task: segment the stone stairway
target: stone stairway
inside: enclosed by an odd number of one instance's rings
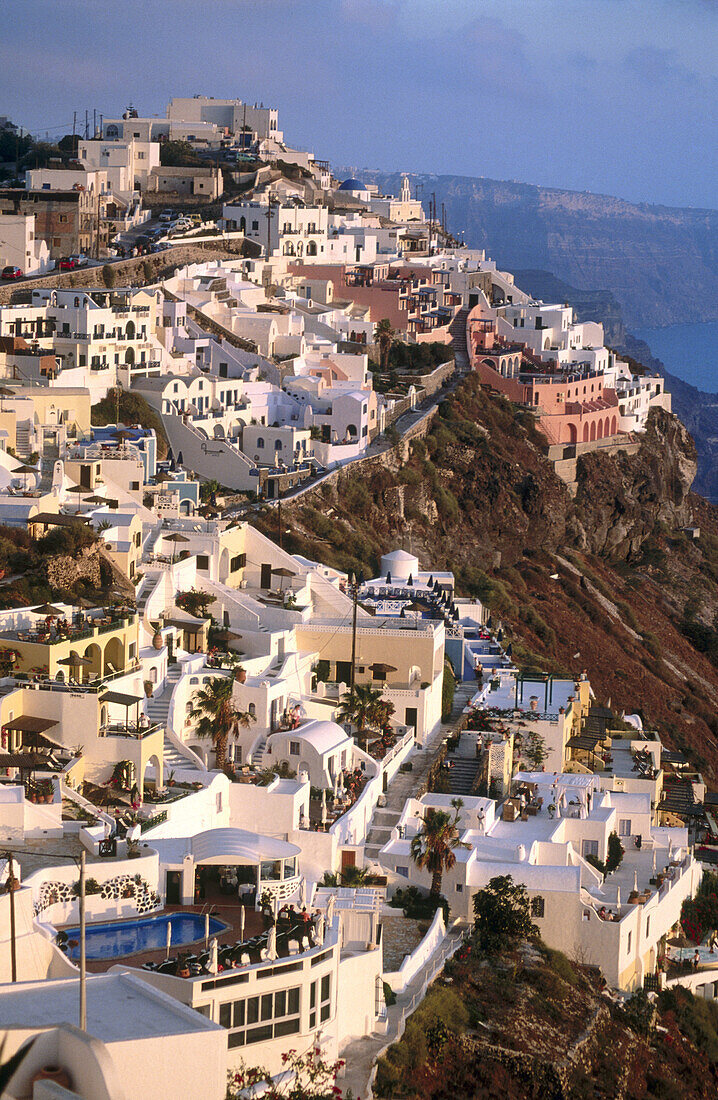
[[[467,307],[463,307],[454,317],[451,322],[449,328],[451,335],[451,345],[453,350],[458,373],[466,373],[470,368],[466,338],[466,321],[469,311]]]
[[[267,743],[267,737],[266,734],[251,752],[251,762],[254,767],[263,767],[263,758]]]
[[[163,691],[160,695],[151,697],[146,700],[145,709],[151,723],[166,726],[171,698],[175,687],[181,675],[181,670],[177,665],[169,667]]]
[[[175,771],[196,772],[199,777],[200,771],[195,764],[189,757],[184,755],[174,746],[165,732],[163,755],[164,767],[165,775],[169,775],[170,772]]]
[[[476,691],[476,683],[472,681],[462,681],[456,687],[451,716],[447,722],[440,725],[431,738],[409,758],[413,769],[409,772],[398,772],[390,782],[385,796],[386,806],[375,809],[365,843],[365,857],[368,862],[377,862],[379,849],[388,842],[391,830],[397,824],[407,799],[414,797],[424,784],[441,745],[444,739],[451,734],[466,705]]]
[[[454,754],[450,754],[447,758],[447,762],[452,765],[448,772],[450,793],[455,795],[468,796],[473,793],[473,786],[477,775],[480,769],[480,760]]]

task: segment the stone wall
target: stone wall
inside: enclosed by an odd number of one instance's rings
[[[86,579],[95,589],[102,586],[102,575],[101,558],[98,546],[93,546],[80,551],[77,558],[67,555],[57,555],[47,560],[46,567],[47,580],[51,587],[63,590],[71,589],[78,579]]]
[[[176,269],[188,264],[236,258],[243,255],[243,241],[238,239],[224,241],[216,244],[212,242],[182,245],[157,253],[125,260],[111,261],[111,266],[115,274],[115,286],[145,285],[148,281],[145,275],[146,265],[151,269],[151,282],[173,275]],[[56,287],[61,288],[104,287],[102,268],[94,266],[69,272],[51,273],[35,280],[14,286],[8,285],[0,286],[0,305],[6,305],[12,302],[29,302],[32,288]]]

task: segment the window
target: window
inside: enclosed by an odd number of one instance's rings
[[[631,949],[632,936],[632,932],[628,932],[626,949],[627,953],[630,953]]]
[[[257,221],[253,221],[252,224],[252,230],[256,232],[259,228],[259,222]]]
[[[541,918],[544,916],[545,908],[545,902],[543,896],[537,896],[531,899],[531,915],[535,917]]]
[[[584,858],[590,855],[593,856],[598,857],[598,840],[582,840],[582,846],[581,853]]]
[[[263,449],[264,447],[264,441],[263,437],[258,437],[257,440],[256,445],[258,449]]]
[[[631,819],[619,819],[619,825],[618,834],[623,837],[630,836],[632,831],[631,828]]]
[[[297,741],[290,741],[289,746],[289,751],[291,755],[300,755],[300,743]]]
[[[396,866],[395,870],[397,874],[408,879],[409,875],[409,870],[408,866]]]
[[[463,884],[459,883],[455,883],[455,891],[458,893],[463,892]]]
[[[650,920],[651,920],[650,916],[648,916],[646,922],[646,937],[650,936],[649,935],[650,929]]]
[[[298,1032],[300,1028],[300,991],[298,986],[287,990],[282,990],[220,1005],[219,1023],[227,1029],[235,1029],[249,1027],[248,1031],[236,1032],[229,1036],[227,1044],[231,1047],[242,1046],[274,1037],[276,1038]]]
[[[209,557],[205,555],[197,555],[197,567],[199,570],[208,571],[209,569]]]
[[[241,553],[243,554],[236,555],[230,559],[230,572],[234,572],[245,567],[246,563],[246,553]]]

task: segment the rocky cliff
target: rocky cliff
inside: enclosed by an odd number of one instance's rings
[[[610,291],[621,305],[628,325],[660,326],[675,323],[718,319],[718,211],[635,204],[610,196],[540,187],[530,184],[452,175],[411,176],[412,186],[421,185],[422,200],[435,192],[438,211],[444,203],[450,231],[462,234],[469,245],[484,248],[500,267],[508,269],[541,269],[555,273],[560,279],[588,291]],[[362,177],[397,195],[401,184],[400,174],[363,170]]]
[[[475,377],[468,377],[443,405],[427,436],[345,472],[285,508],[293,529],[285,544],[296,553],[369,576],[377,575],[381,554],[398,546],[414,551],[429,568],[454,570],[460,593],[479,596],[507,628],[515,658],[526,665],[572,677],[587,667],[599,698],[619,708],[642,711],[646,722],[657,725],[669,745],[686,749],[711,778],[718,778],[718,634],[714,628],[718,611],[718,511],[690,491],[697,456],[690,435],[675,417],[655,410],[641,448],[634,455],[590,455],[579,463],[577,496],[572,498],[545,455],[545,443],[530,414],[482,392]],[[270,536],[275,534],[276,516],[270,514],[257,520]],[[692,521],[702,528],[696,543],[682,529]]]

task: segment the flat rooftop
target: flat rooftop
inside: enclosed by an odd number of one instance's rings
[[[217,1027],[201,1015],[160,993],[139,979],[127,974],[113,973],[87,977],[87,1032],[107,1043],[191,1033]],[[3,1025],[18,1024],[34,1027],[55,1026],[64,1022],[77,1023],[79,1008],[79,979],[22,983],[13,986],[4,986],[0,995],[0,1021]]]

